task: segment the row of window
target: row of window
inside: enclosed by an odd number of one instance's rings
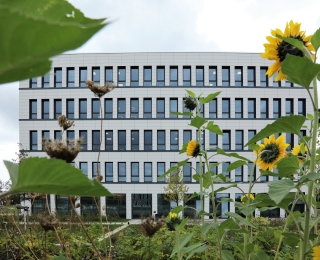
[[[111,151],[112,150],[118,150],[122,151],[127,150],[133,150],[152,151],[150,150],[164,151],[168,149],[174,151],[178,151],[182,146],[182,144],[186,143],[193,139],[196,139],[198,135],[198,129],[196,132],[196,136],[193,135],[194,131],[190,130],[186,130],[180,131],[180,136],[182,134],[182,140],[179,142],[179,130],[168,130],[170,136],[166,136],[166,130],[156,130],[156,148],[153,144],[153,130],[143,130],[143,145],[140,141],[140,130],[120,130],[116,131],[110,130],[105,130],[104,133],[105,134],[104,143],[101,142],[100,137],[100,130],[92,130],[91,139],[92,137],[91,147],[88,146],[88,130],[79,130],[79,137],[82,137],[83,141],[82,146],[82,150],[89,150],[98,151],[101,143],[101,150]],[[235,150],[242,151],[244,148],[244,130],[223,130],[222,143],[220,145],[218,141],[219,139],[217,134],[210,132],[202,132],[201,138],[202,144],[202,149],[208,148],[209,145],[210,150],[216,150],[216,147],[221,145],[222,150]],[[30,131],[30,150],[38,150],[38,131]],[[286,134],[286,142],[290,144],[289,149],[294,147],[294,134]],[[67,130],[67,139],[71,140],[75,139],[75,130]],[[256,130],[247,130],[247,140],[249,140],[256,134]],[[50,138],[50,130],[42,130],[42,138]],[[57,129],[54,133],[54,139],[61,139],[61,132]],[[117,145],[115,148],[114,137],[114,133],[117,134]],[[234,134],[235,143],[231,144],[231,133]],[[130,134],[130,145],[127,141],[127,133]],[[306,130],[301,130],[301,135],[306,136]],[[209,135],[209,142],[206,142],[207,135]],[[166,140],[169,140],[169,145],[167,146]]]
[[[115,115],[113,107],[113,98],[105,98],[103,106],[104,118],[112,118],[115,116],[118,118],[151,118],[155,116],[157,118],[165,118],[165,98],[156,98],[156,113],[152,114],[152,98],[143,98],[143,112],[140,114],[139,107],[139,98],[130,98],[130,115],[127,115],[127,103],[125,98],[118,98],[117,101]],[[247,118],[256,118],[260,115],[260,118],[279,118],[281,115],[281,110],[282,100],[278,98],[272,99],[273,114],[269,116],[269,98],[260,98],[260,114],[257,116],[257,103],[256,98],[250,98],[246,99],[240,98],[235,98],[234,101],[229,98],[222,98],[221,100],[222,118],[231,118],[231,103],[234,107],[234,118],[244,118],[244,102],[247,102]],[[218,118],[218,100],[216,98],[208,104],[202,105],[200,113],[202,117],[204,116],[208,118]],[[88,99],[80,99],[78,101],[78,119],[85,119],[90,118],[88,114]],[[50,119],[50,99],[41,99],[41,119]],[[75,113],[75,99],[66,99],[66,115],[69,119],[73,119],[77,117]],[[100,118],[100,104],[99,99],[89,99],[91,103],[91,118],[96,119]],[[36,99],[31,99],[29,102],[29,119],[38,119],[38,104]],[[54,99],[53,118],[56,119],[62,114],[62,99]],[[170,118],[176,118],[179,116],[171,114],[171,112],[178,112],[178,98],[170,98],[169,102]],[[294,113],[294,99],[290,98],[285,100],[285,115],[289,115]],[[298,99],[297,109],[299,115],[306,115],[306,99]],[[182,101],[183,112],[189,112]],[[209,109],[208,113],[206,113],[205,109]],[[184,118],[191,118],[188,116],[184,116]]]
[[[92,178],[96,177],[99,172],[103,177],[102,182],[154,182],[153,172],[156,171],[157,182],[165,182],[165,178],[157,179],[169,169],[165,167],[173,166],[177,163],[171,161],[169,165],[164,162],[158,162],[154,163],[150,162],[145,162],[141,163],[137,162],[120,162],[116,163],[112,162],[104,162],[104,169],[101,169],[101,164],[93,161],[91,167]],[[249,163],[248,167],[246,166],[241,166],[230,172],[226,171],[231,162],[223,162],[219,165],[215,162],[210,162],[211,170],[216,174],[222,173],[227,177],[232,179],[231,182],[248,182],[250,178],[251,168],[253,167],[253,163]],[[196,181],[191,178],[194,173],[193,166],[199,173],[200,169],[200,165],[199,162],[193,163],[189,162],[182,168],[184,182],[188,183]],[[87,177],[89,170],[88,166],[88,162],[79,162],[79,167]],[[277,177],[260,176],[259,181],[262,182],[278,179]],[[252,181],[256,181],[257,177],[256,169],[253,169]],[[203,173],[207,172],[203,163]],[[129,171],[130,176],[126,177]]]
[[[156,79],[154,83],[152,79],[152,66],[143,66],[143,79],[139,80],[139,66],[130,66],[130,79],[127,81],[126,66],[111,67],[109,66],[104,68],[104,71],[98,67],[92,67],[89,76],[87,67],[83,67],[77,68],[78,79],[77,83],[81,87],[86,87],[85,81],[90,78],[94,82],[99,84],[101,80],[101,70],[103,74],[103,82],[111,84],[116,81],[118,86],[146,86],[151,86],[154,84],[157,86],[165,86],[166,82],[165,75],[166,75],[164,66],[156,66]],[[233,86],[240,87],[245,85],[251,87],[257,86],[264,87],[269,86],[269,81],[266,73],[269,67],[257,67],[251,66],[243,68],[242,66],[231,67],[229,66],[222,66],[221,77],[222,86]],[[217,66],[210,66],[205,70],[204,66],[196,66],[195,71],[195,86],[218,86],[217,70]],[[182,66],[182,86],[189,86],[194,85],[192,78],[193,72],[192,74],[191,66]],[[169,71],[169,86],[176,86],[181,85],[179,79],[178,66],[170,66]],[[74,67],[68,67],[66,70],[66,87],[76,87],[75,75],[76,75]],[[63,87],[63,68],[54,68],[54,83],[53,87],[58,88]],[[42,76],[41,87],[43,88],[50,88],[50,75]],[[31,78],[29,84],[29,88],[38,88],[38,78]],[[281,82],[276,82],[275,79],[276,75],[274,75],[272,87],[281,87]],[[285,87],[294,87],[293,83],[286,81],[285,83]],[[257,70],[260,75],[260,82],[258,83],[256,79]],[[234,73],[234,82],[231,83],[230,72]],[[244,82],[244,70],[246,71],[247,77],[247,82]],[[114,69],[117,74],[116,78],[115,78]],[[208,81],[204,80],[208,77]]]

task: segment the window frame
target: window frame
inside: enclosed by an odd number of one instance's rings
[[[139,67],[137,66],[131,66],[130,69],[130,85],[131,87],[135,87],[139,86]]]
[[[243,98],[236,98],[235,101],[235,118],[243,118]],[[238,102],[240,106],[238,108]]]
[[[202,66],[196,66],[196,86],[204,86],[204,67]],[[201,73],[200,75],[198,74]]]
[[[81,144],[82,150],[86,151],[87,149],[88,151],[88,135],[87,130],[79,130],[79,137],[82,138],[82,142]]]
[[[82,87],[87,87],[86,82],[85,82],[88,78],[88,72],[87,67],[80,67],[79,70],[79,86]]]
[[[117,109],[118,107],[117,114],[117,118],[126,118],[126,99],[124,98],[118,98],[117,101]],[[124,104],[124,112],[121,111],[123,108],[121,108],[122,104],[123,106]],[[122,103],[123,101],[123,104]]]
[[[157,112],[156,118],[165,118],[165,98],[157,98],[157,102],[156,106]],[[159,102],[162,101],[163,101],[163,111],[164,112],[160,111],[160,106]]]
[[[150,66],[144,66],[143,71],[143,86],[148,86],[148,87],[152,86],[152,67]],[[147,74],[146,71],[147,71],[150,70],[150,80],[148,76],[147,78],[149,71]]]
[[[92,151],[97,151],[101,150],[101,145],[100,134],[100,130],[92,130]]]
[[[118,182],[126,182],[126,162],[118,162]],[[122,170],[120,166],[124,167]],[[124,170],[124,172],[121,171]],[[123,179],[124,177],[124,181]]]
[[[50,88],[50,75],[49,73],[45,75],[42,77],[42,83],[41,81],[42,85],[42,88]]]
[[[235,150],[239,150],[242,151],[244,147],[244,135],[243,130],[235,130]]]
[[[260,118],[265,118],[265,119],[269,118],[269,99],[267,98],[261,98],[260,101]],[[265,106],[264,106],[263,107],[263,102],[265,102]],[[263,108],[265,107],[265,109]]]
[[[165,130],[157,130],[157,149],[158,151],[162,151],[166,150],[166,137]],[[163,135],[163,137],[161,140],[161,136],[159,135]]]
[[[222,118],[230,118],[230,98],[222,98]],[[225,109],[225,108],[227,108],[226,112]],[[226,103],[226,104],[223,103],[227,102]]]
[[[247,69],[247,86],[250,87],[255,87],[256,85],[256,67],[252,66],[249,66]],[[252,71],[252,75],[251,76],[250,71]]]
[[[114,140],[113,135],[113,130],[105,130],[105,150],[108,151],[112,151],[114,150],[113,147]],[[109,135],[110,133],[110,136],[107,137],[107,132],[108,134]],[[108,138],[111,138],[111,140],[108,140]]]
[[[179,149],[179,130],[170,130],[170,150],[173,151],[178,151]]]
[[[87,99],[79,99],[79,119],[87,119]],[[85,111],[83,111],[83,107],[85,107]],[[85,104],[81,104],[84,102],[85,102]]]
[[[131,150],[139,150],[139,130],[131,130]]]
[[[151,151],[152,149],[152,130],[144,130],[144,150],[147,151]],[[150,134],[150,137],[147,136]]]
[[[230,66],[222,66],[221,74],[222,76],[222,86],[226,87],[230,87]]]
[[[256,118],[256,99],[254,98],[248,98],[248,110],[247,108],[248,113],[247,118]],[[250,104],[252,101],[253,105]]]
[[[113,99],[111,98],[105,98],[104,101],[104,118],[113,118]],[[111,108],[111,109],[109,112],[109,108]],[[111,102],[110,104],[108,103]],[[110,106],[111,103],[111,107]]]
[[[54,68],[54,88],[62,88],[62,69],[61,67],[59,68]],[[59,73],[59,75],[56,74]],[[60,74],[61,72],[61,76]]]
[[[75,112],[74,108],[75,104],[74,99],[67,99],[66,102],[66,110],[67,118],[70,119],[74,119],[75,117]],[[72,104],[71,106],[71,102],[73,102]]]
[[[217,66],[209,66],[209,86],[217,86]],[[213,75],[215,76],[212,76]]]
[[[243,67],[241,66],[236,66],[234,71],[235,87],[242,87],[243,85]],[[241,76],[238,76],[239,75]]]
[[[100,85],[100,67],[92,67],[92,72],[91,77],[93,82],[99,85]]]
[[[168,85],[173,86],[178,86],[178,66],[170,66],[170,71],[169,82],[170,84]]]
[[[152,169],[152,162],[144,162],[144,183],[151,183],[152,181],[152,174],[153,176]],[[150,169],[150,174],[149,172]]]
[[[30,99],[29,102],[29,119],[37,119],[37,100],[35,99]]]
[[[110,183],[114,181],[113,176],[113,162],[105,162],[105,182],[109,182]]]
[[[156,86],[165,86],[165,67],[163,66],[157,66],[157,79]],[[163,69],[163,79],[162,76],[162,72],[160,73],[158,72],[162,71]]]
[[[152,118],[152,98],[144,98],[143,101],[143,118]],[[149,109],[150,107],[150,111],[149,112],[148,105],[147,103],[150,102]]]
[[[30,131],[29,135],[30,141],[29,140],[30,149],[31,151],[35,151],[38,150],[38,132],[36,131]]]
[[[139,162],[131,162],[130,167],[131,165],[130,169],[131,167],[131,182],[133,183],[137,182],[135,183],[139,182]]]
[[[170,104],[169,108],[170,106],[169,110],[170,108],[170,118],[178,118],[178,115],[172,114],[171,113],[172,112],[178,112],[178,98],[170,98],[170,102],[169,106]],[[177,103],[175,104],[171,103],[173,102]]]
[[[118,66],[117,71],[117,76],[118,86],[123,87],[121,86],[125,87],[126,85],[126,67],[124,66]]]
[[[226,151],[231,150],[231,130],[223,130],[222,143],[222,149]],[[226,134],[228,135],[225,135]]]
[[[118,130],[118,150],[127,150],[126,147],[127,143],[126,145],[126,130]]]
[[[67,67],[67,75],[66,79],[67,77],[66,87],[70,88],[71,87],[75,87],[75,68],[73,67]],[[72,73],[73,71],[73,75],[72,77]]]
[[[183,66],[183,86],[191,86],[191,66]]]
[[[130,118],[139,118],[139,99],[137,98],[131,98],[130,101]]]

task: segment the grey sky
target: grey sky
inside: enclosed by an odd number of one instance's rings
[[[73,0],[69,1],[87,16],[93,18],[107,17],[112,23],[108,25],[80,48],[72,52],[119,52],[170,51],[174,52],[183,51],[263,52],[263,45],[266,41],[265,37],[270,34],[270,29],[284,29],[286,22],[293,20],[302,24],[301,30],[307,30],[307,35],[312,34],[320,25],[320,18],[318,14],[320,7],[320,1],[316,0],[271,0],[267,1],[257,0],[226,0],[222,1],[212,0],[137,0],[134,1],[124,0]],[[18,149],[19,136],[18,111],[18,83],[0,85],[0,108],[0,179],[6,181],[9,177],[1,160],[10,160],[16,157],[15,153]]]

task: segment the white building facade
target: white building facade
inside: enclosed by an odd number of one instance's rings
[[[201,112],[205,118],[218,124],[225,135],[221,136],[205,131],[203,137],[204,148],[217,146],[228,152],[236,152],[246,157],[254,159],[252,151],[243,146],[253,135],[279,117],[293,113],[303,115],[312,110],[307,93],[303,88],[286,81],[276,82],[271,78],[267,78],[265,74],[271,62],[254,53],[230,53],[182,52],[180,53],[108,53],[86,54],[66,54],[53,58],[52,69],[48,75],[20,82],[20,106],[19,111],[20,141],[31,156],[47,156],[42,149],[42,138],[60,138],[60,128],[57,123],[57,117],[62,113],[75,122],[75,126],[67,130],[66,137],[70,139],[84,137],[83,148],[74,162],[89,178],[94,178],[100,140],[101,141],[100,172],[103,177],[102,184],[116,196],[101,198],[99,207],[107,206],[107,214],[113,214],[130,219],[148,215],[155,212],[160,215],[167,215],[172,205],[163,198],[165,182],[157,179],[172,165],[187,158],[186,154],[179,154],[182,144],[192,139],[196,139],[196,129],[190,126],[190,118],[169,114],[173,112],[185,110],[183,100],[186,96],[185,88],[203,96],[220,91],[219,97],[204,106]],[[213,157],[212,162],[222,162],[214,171],[226,174],[244,190],[248,190],[248,168],[244,166],[230,172],[226,172],[226,167],[236,159],[218,155]],[[85,82],[88,78],[101,85],[114,82],[117,86],[113,91],[102,97],[102,115],[100,115],[99,99],[87,88]],[[199,168],[198,159],[192,158],[184,169],[184,179],[189,188],[189,194],[200,191],[199,184],[191,177],[194,173],[189,166]],[[66,213],[71,210],[67,197],[50,195],[51,210]],[[268,189],[267,182],[272,181],[273,177],[261,177],[257,169],[254,177],[258,180],[252,191],[254,193],[266,193]],[[227,197],[237,200],[243,195],[238,188],[232,188],[217,195],[217,199]],[[95,212],[95,204],[92,198],[81,198],[81,212]],[[235,212],[234,204],[223,202],[219,208],[219,216],[225,219],[224,213],[228,211]],[[284,217],[284,211],[274,210],[260,214],[272,217]],[[298,143],[298,137],[288,134],[285,137],[291,148]],[[42,201],[34,202],[33,211],[43,210],[45,205]],[[199,209],[199,200],[195,198],[186,204]],[[211,210],[209,198],[205,198],[205,211]],[[102,117],[102,141],[100,137],[100,117]],[[194,211],[186,210],[185,215],[193,216]],[[230,184],[215,184],[216,188]],[[208,155],[216,153],[212,147]]]

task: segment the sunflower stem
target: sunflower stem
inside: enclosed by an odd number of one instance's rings
[[[314,226],[309,228],[311,215],[312,199],[314,191],[314,181],[309,181],[308,184],[307,202],[306,207],[305,218],[304,237],[302,243],[300,254],[300,258],[301,260],[305,260],[307,256],[307,255],[309,240],[310,230],[314,227],[316,231],[317,229],[317,224],[314,224]],[[313,98],[314,104],[314,113],[312,133],[312,141],[310,155],[311,156],[310,161],[310,173],[314,173],[315,171],[316,159],[316,145],[318,130],[318,126],[317,128],[319,116],[318,107],[317,79],[315,77],[313,80],[313,86],[314,94]]]
[[[199,168],[199,176],[200,188],[201,196],[200,194],[201,207],[201,211],[203,214],[204,210],[204,196],[202,195],[203,189],[203,184],[202,173],[203,169],[202,160],[202,156],[200,153]],[[198,127],[198,141],[200,149],[200,151],[202,147],[201,132],[201,127],[202,126]],[[197,116],[201,117],[200,116],[200,108],[199,99],[197,102]],[[201,214],[201,220],[202,226],[204,223],[204,216],[205,215]]]

